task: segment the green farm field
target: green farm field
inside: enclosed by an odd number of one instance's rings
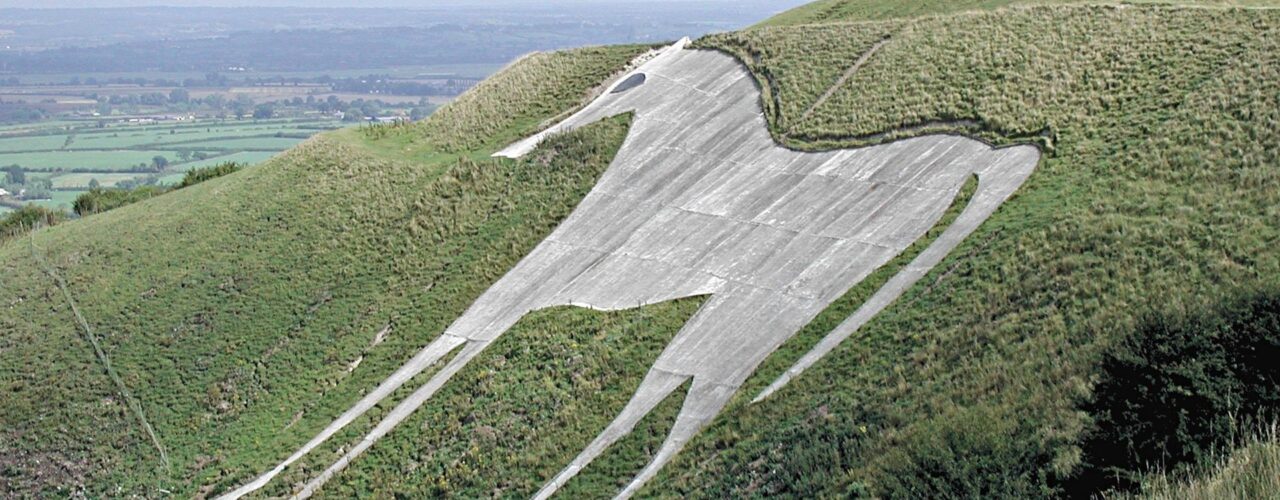
[[[38,200],[31,203],[45,208],[69,211],[75,200],[83,191],[75,190],[76,191],[56,190],[51,193],[50,199],[46,200]]]
[[[194,168],[204,167],[226,162],[232,162],[250,164],[255,164],[266,160],[278,154],[277,152],[252,151],[244,152],[232,153],[214,157],[203,160],[194,160],[190,162],[182,163],[174,166],[173,170],[180,172],[184,172]]]
[[[57,150],[62,148],[67,145],[67,139],[68,135],[62,134],[56,135],[47,135],[0,139],[0,154],[29,151],[42,151]]]
[[[219,125],[206,128],[174,129],[174,134],[167,130],[123,131],[114,131],[101,133],[77,134],[67,149],[72,150],[94,150],[119,148],[158,147],[163,146],[197,150],[208,145],[204,143],[236,139],[273,138],[278,135],[306,137],[317,132],[313,129],[300,129],[289,124],[246,127],[227,126]],[[0,148],[15,150],[22,150],[13,145],[35,138],[10,138],[0,140]],[[214,145],[221,148],[229,147],[225,145]]]
[[[20,165],[24,170],[44,171],[113,172],[137,170],[139,164],[150,164],[155,156],[164,156],[176,161],[175,152],[162,150],[106,150],[104,151],[62,151],[31,153],[0,153],[0,165]]]
[[[293,137],[254,137],[228,138],[205,141],[175,144],[172,146],[200,150],[250,150],[259,151],[263,150],[272,151],[280,151],[290,148],[306,138]]]
[[[51,178],[53,188],[56,190],[74,190],[87,189],[91,181],[96,180],[101,187],[115,187],[119,182],[135,179],[138,175],[126,173],[122,174],[118,173],[75,173],[71,174],[63,174],[55,176]]]
[[[273,120],[211,120],[157,124],[110,124],[102,126],[89,122],[54,122],[37,126],[0,129],[0,167],[19,166],[33,179],[49,179],[56,193],[52,200],[41,200],[36,204],[52,208],[67,208],[77,195],[86,190],[91,179],[96,179],[101,187],[113,187],[122,182],[139,182],[176,183],[186,170],[227,162],[256,164],[296,145],[314,134],[339,127],[340,123],[330,120],[300,119],[277,119]],[[155,157],[163,157],[166,163],[158,169],[154,162]]]

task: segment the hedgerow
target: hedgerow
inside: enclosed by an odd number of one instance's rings
[[[130,189],[110,188],[93,188],[77,197],[73,204],[73,212],[82,217],[91,215],[114,209],[158,196],[169,191],[168,187],[151,185],[145,185]]]
[[[33,204],[29,204],[0,217],[0,242],[19,236],[24,235],[33,230],[44,227],[52,226],[64,221],[67,217],[63,212],[44,208]]]
[[[173,189],[182,189],[215,178],[230,174],[245,168],[248,165],[234,162],[223,162],[218,164],[205,167],[196,168],[186,172],[182,180]]]

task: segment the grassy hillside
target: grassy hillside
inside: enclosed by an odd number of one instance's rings
[[[1043,163],[1022,190],[928,277],[823,361],[760,405],[746,402],[861,302],[887,270],[852,291],[765,363],[726,411],[647,487],[645,496],[695,497],[879,495],[884,497],[1037,496],[1093,493],[1079,479],[1107,472],[1147,475],[1145,456],[1098,447],[1098,436],[1130,435],[1150,417],[1187,431],[1152,436],[1181,447],[1190,465],[1166,463],[1175,478],[1197,463],[1209,465],[1234,443],[1232,436],[1195,430],[1235,425],[1228,416],[1272,417],[1280,376],[1259,366],[1280,342],[1276,300],[1280,277],[1280,11],[1215,7],[1038,5],[966,12],[1005,4],[841,0],[815,3],[750,30],[705,38],[698,46],[738,55],[760,81],[771,129],[781,143],[803,149],[849,147],[929,132],[965,133],[997,143],[1032,142],[1046,148]],[[591,187],[626,135],[624,116],[552,140],[525,161],[490,161],[488,153],[580,104],[589,91],[647,47],[589,48],[526,58],[420,125],[344,131],[320,136],[261,166],[0,244],[0,495],[205,495],[228,490],[283,457],[429,341],[548,232]],[[325,496],[386,495],[526,496],[567,461],[615,413],[661,346],[698,305],[696,298],[607,315],[561,307],[529,316],[410,419],[320,491]],[[608,496],[646,461],[674,417],[680,391],[565,488],[575,496]],[[379,407],[268,487],[267,494],[284,494],[365,432],[387,408]],[[1250,398],[1213,398],[1221,384],[1176,385],[1191,396],[1176,404],[1150,404],[1180,378],[1228,383]],[[1150,384],[1123,384],[1126,366],[1169,366],[1137,373]],[[1140,420],[1122,418],[1125,405],[1153,409]],[[1162,353],[1177,352],[1170,363],[1151,364]]]
[[[7,241],[0,248],[0,304],[0,385],[3,389],[0,494],[17,495],[82,489],[91,496],[125,494],[189,496],[225,490],[281,458],[440,332],[478,295],[544,237],[592,186],[622,141],[627,122],[622,118],[550,141],[531,161],[513,162],[424,153],[431,161],[397,160],[390,152],[422,147],[423,135],[400,130],[380,142],[355,129],[317,138],[268,163],[167,195]],[[168,468],[104,369],[52,277],[38,264],[44,260],[65,282],[87,325],[158,435],[171,464]],[[564,71],[589,71],[611,61],[625,62],[645,48],[623,47],[571,52]],[[554,331],[528,327],[526,339],[560,334],[589,344],[604,317],[566,312],[579,321]],[[640,363],[627,356],[649,356],[637,346],[608,344],[592,362],[613,356],[626,367]],[[609,71],[573,85],[550,81],[563,96],[584,95]],[[494,110],[494,122],[514,110]]]
[[[1097,416],[1081,410],[1098,378],[1098,355],[1133,330],[1142,314],[1169,314],[1275,284],[1277,277],[1277,187],[1280,51],[1276,44],[1280,16],[1273,10],[1047,6],[914,19],[763,28],[707,38],[699,45],[738,54],[773,93],[764,101],[777,137],[796,148],[825,148],[876,142],[927,131],[967,133],[999,143],[1030,141],[1044,145],[1048,157],[1020,193],[915,289],[793,386],[758,406],[744,402],[781,368],[761,370],[732,409],[656,480],[649,492],[707,496],[757,494],[815,495],[871,491],[889,497],[1006,494],[1033,496],[1067,492],[1072,478],[1105,461],[1081,444]],[[836,74],[861,55],[833,46],[812,50],[813,40],[866,40],[884,36],[889,40],[804,119],[797,115],[836,82],[784,81],[792,75]],[[814,339],[800,337],[776,356],[795,359]]]

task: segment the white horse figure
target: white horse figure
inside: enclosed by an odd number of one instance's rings
[[[409,415],[463,367],[528,312],[553,306],[570,305],[614,311],[691,296],[710,296],[664,349],[625,408],[576,458],[536,494],[548,498],[686,381],[693,380],[671,431],[655,457],[618,496],[627,498],[650,479],[698,432],[713,419],[762,361],[841,295],[921,238],[941,217],[969,176],[978,176],[978,187],[969,204],[938,239],[756,400],[764,398],[839,344],[928,272],[1019,188],[1036,167],[1040,150],[1030,146],[994,149],[978,141],[950,135],[925,136],[873,147],[817,153],[796,152],[777,146],[767,131],[754,81],[737,61],[719,52],[687,50],[685,39],[646,62],[589,105],[552,129],[511,146],[497,154],[516,158],[532,150],[544,137],[627,112],[635,112],[629,135],[602,179],[558,228],[472,304],[444,333],[285,462],[225,497],[236,498],[259,487],[427,367],[461,346],[460,350],[434,377],[399,404],[359,443],[297,494],[306,497]]]

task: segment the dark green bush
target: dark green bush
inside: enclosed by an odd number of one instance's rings
[[[875,467],[874,486],[877,496],[887,498],[1038,498],[1053,496],[1051,478],[1047,477],[1054,461],[1050,446],[1035,446],[1034,426],[1023,420],[1029,416],[1014,410],[978,406],[949,410],[910,427],[897,443],[888,449]]]
[[[230,174],[240,170],[248,165],[233,162],[226,162],[211,166],[193,169],[187,172],[182,180],[174,189],[181,189],[187,187],[215,178]]]
[[[33,228],[41,226],[50,226],[58,224],[66,219],[65,212],[47,209],[33,204],[29,204],[0,218],[0,241],[23,234]]]
[[[165,193],[169,189],[159,186],[147,185],[129,189],[94,188],[78,196],[73,204],[73,209],[76,214],[83,217],[103,212],[141,201]]]
[[[1085,407],[1095,418],[1096,428],[1084,441],[1085,465],[1071,490],[1081,496],[1092,494],[1103,488],[1134,488],[1144,473],[1159,469],[1175,470],[1211,463],[1215,453],[1232,446],[1243,430],[1272,420],[1280,407],[1280,304],[1280,293],[1272,291],[1229,299],[1212,309],[1167,315],[1148,315],[1136,330],[1105,356],[1092,401]]]

